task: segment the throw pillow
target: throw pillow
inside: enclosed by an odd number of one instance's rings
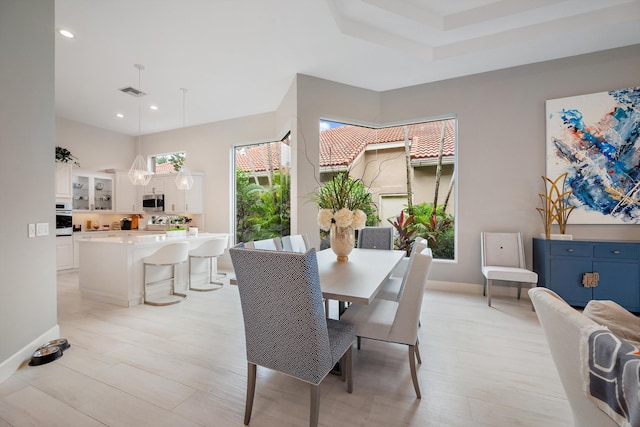
[[[599,324],[608,328],[612,333],[621,338],[626,340],[637,348],[640,348],[640,319],[613,301],[607,300],[591,300],[584,309],[583,314]]]

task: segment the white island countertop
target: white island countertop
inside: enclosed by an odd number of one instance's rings
[[[190,249],[194,249],[206,241],[221,238],[227,238],[228,234],[201,232],[194,236],[174,236],[168,237],[165,233],[109,236],[93,236],[79,240],[79,286],[82,297],[127,307],[143,303],[143,287],[144,273],[143,260],[163,246],[178,242],[188,242]],[[176,267],[176,290],[187,288],[188,261]],[[160,267],[148,273],[171,276],[171,267]],[[192,264],[194,268],[206,271],[208,258]],[[215,261],[211,268],[215,268]]]

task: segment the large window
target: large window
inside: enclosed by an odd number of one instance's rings
[[[289,134],[280,141],[235,147],[234,153],[235,175],[235,242],[245,242],[283,236],[290,234],[290,157]]]
[[[405,216],[413,215],[413,222],[407,225],[410,231],[414,231],[414,237],[420,236],[426,238],[434,253],[434,259],[455,259],[455,199],[456,119],[452,118],[383,128],[375,128],[321,120],[320,125],[320,176],[322,184],[328,181],[337,173],[347,172],[354,178],[361,179],[370,192],[375,203],[373,218],[379,226],[392,226],[391,222],[404,210]]]

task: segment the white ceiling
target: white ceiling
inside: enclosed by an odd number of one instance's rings
[[[141,133],[146,134],[183,127],[183,95],[179,88],[186,88],[184,123],[188,126],[271,111],[277,108],[297,73],[305,74],[377,91],[382,91],[514,66],[640,43],[640,0],[181,0],[56,0],[56,28],[67,28],[78,36],[72,40],[55,35],[56,111],[59,116],[130,135],[138,134],[138,100],[117,90],[130,85],[149,94],[141,99]],[[140,88],[135,64],[143,64]],[[151,103],[159,106],[157,111],[149,110]],[[123,113],[126,117],[118,119],[115,113]]]

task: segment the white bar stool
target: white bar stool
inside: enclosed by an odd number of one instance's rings
[[[215,278],[211,277],[213,270],[212,265],[213,259],[223,255],[224,251],[228,244],[228,236],[222,237],[206,241],[196,248],[189,251],[189,290],[200,291],[211,291],[220,289],[225,285],[221,282],[217,282],[213,279],[218,279],[226,276],[226,273],[217,274]],[[191,283],[192,270],[191,266],[192,258],[205,258],[209,260],[209,284],[215,286],[202,288],[198,287],[193,287]]]
[[[144,293],[144,303],[151,305],[162,306],[174,304],[182,301],[186,299],[187,295],[175,292],[176,273],[176,265],[187,262],[189,251],[189,242],[177,242],[162,247],[151,255],[143,259],[144,269],[143,273]],[[159,280],[147,283],[147,266],[172,266],[172,277]],[[170,294],[152,299],[148,298],[149,290],[148,285],[157,285],[171,281]]]

